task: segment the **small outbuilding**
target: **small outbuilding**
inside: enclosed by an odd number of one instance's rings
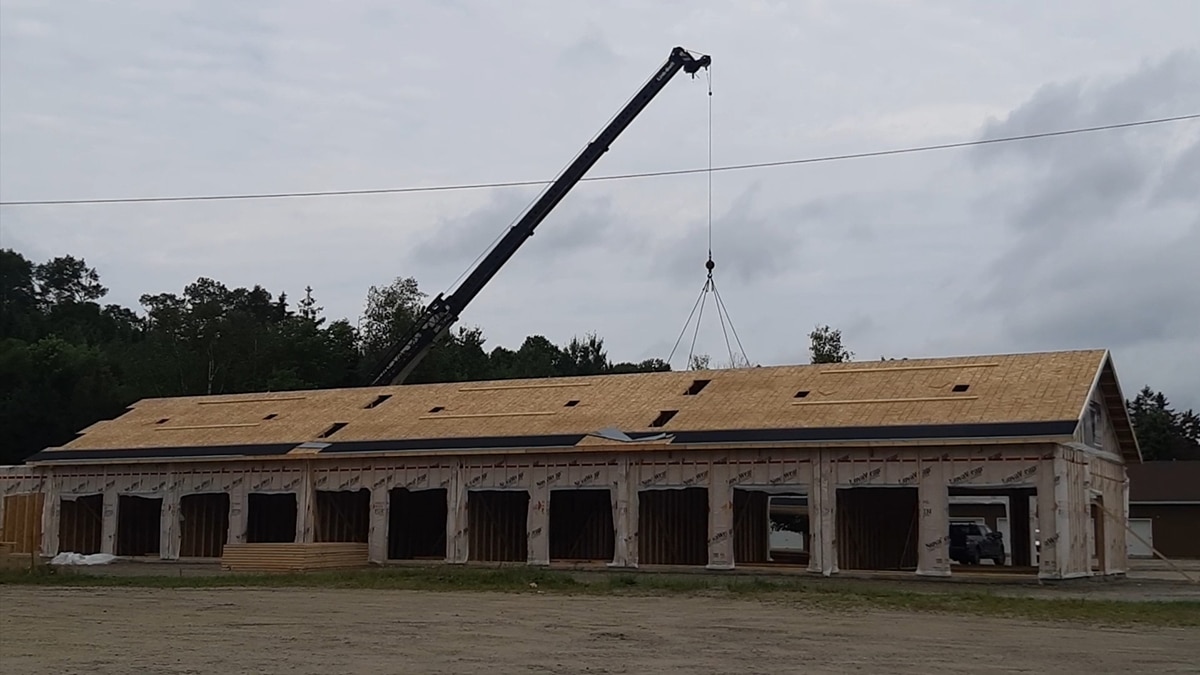
[[[1129,552],[1132,557],[1152,557],[1155,549],[1167,558],[1200,559],[1200,461],[1155,461],[1129,466],[1127,471],[1130,479],[1130,527],[1136,535],[1129,538]]]

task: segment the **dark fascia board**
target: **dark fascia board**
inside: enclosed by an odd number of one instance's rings
[[[382,441],[349,441],[332,443],[318,454],[324,455],[348,453],[396,452],[412,452],[436,450],[459,450],[488,449],[573,447],[587,435],[583,434],[561,434],[559,435],[477,437],[386,440]]]
[[[883,426],[770,429],[744,429],[673,432],[673,445],[733,445],[737,444],[931,440],[1021,438],[1059,436],[1069,437],[1073,434],[1077,419],[1045,422]],[[559,434],[557,435],[412,439],[333,442],[320,451],[319,455],[359,454],[461,450],[530,449],[571,449],[587,434]],[[275,444],[176,447],[94,450],[45,450],[29,458],[26,462],[47,463],[54,461],[211,458],[236,457],[265,457],[282,455],[297,447],[297,443]],[[659,432],[636,432],[628,434],[634,439],[655,435]]]
[[[849,441],[932,440],[994,438],[1011,438],[1057,436],[1071,436],[1074,432],[1076,420],[1046,422],[876,426],[864,427],[830,427],[808,428],[674,432],[674,444],[715,444]]]
[[[273,456],[283,455],[298,446],[294,443],[271,444],[199,446],[131,448],[97,449],[47,449],[25,459],[25,463],[48,463],[57,461],[159,459],[216,458]]]
[[[870,441],[971,438],[1012,438],[1058,436],[1070,436],[1074,431],[1076,420],[1047,422],[940,425],[915,425],[876,427],[845,427],[766,429],[745,429],[672,432],[672,444],[701,445],[718,445],[752,443],[847,441]],[[563,435],[416,439],[335,442],[319,453],[323,455],[344,453],[409,452],[437,450],[574,447],[586,434]],[[636,432],[627,434],[634,440],[661,435],[660,432]]]

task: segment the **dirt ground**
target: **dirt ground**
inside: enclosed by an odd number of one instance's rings
[[[77,589],[0,586],[0,671],[7,673],[283,673],[294,675],[341,673],[922,673],[1049,673],[1199,672],[1200,634],[1194,629],[1111,629],[958,616],[885,612],[834,613],[763,600],[685,596],[661,597],[554,596],[550,594],[299,589]]]

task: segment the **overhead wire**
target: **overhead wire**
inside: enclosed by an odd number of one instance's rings
[[[908,154],[1066,136],[1200,119],[1200,113],[1126,122],[975,140],[784,160],[757,162],[711,167],[653,171],[583,177],[579,182],[595,182],[746,170],[769,168]],[[0,206],[95,205],[102,204],[247,200],[422,193],[546,185],[553,183],[551,179],[452,184],[429,186],[259,193],[65,199],[25,200],[0,201]]]

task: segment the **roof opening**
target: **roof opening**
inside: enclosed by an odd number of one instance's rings
[[[955,384],[952,390],[955,392],[966,392],[970,386],[968,384]]]
[[[364,405],[364,409],[370,409],[374,408],[389,399],[393,395],[389,394],[382,394],[378,396],[372,401],[365,406]]]
[[[166,423],[169,419],[170,418],[162,418],[157,420],[155,424],[162,424]]]
[[[806,398],[810,394],[810,390],[799,390],[794,396],[794,398]]]
[[[270,413],[263,418],[263,420],[270,420],[276,418],[278,415],[275,413]]]
[[[705,379],[698,379],[693,381],[690,387],[686,390],[685,395],[696,395],[708,385],[711,380]]]
[[[570,400],[566,402],[564,407],[573,407],[577,406],[580,402],[579,400]]]
[[[677,414],[678,410],[666,410],[660,411],[659,415],[651,422],[650,427],[662,427],[668,422]]]
[[[429,410],[429,413],[437,413],[442,411],[445,409],[444,406],[435,406]]]
[[[336,422],[323,432],[317,436],[320,438],[326,438],[332,435],[346,426],[349,423],[341,422]]]

